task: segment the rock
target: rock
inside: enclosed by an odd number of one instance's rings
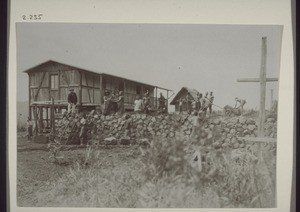
[[[256,125],[250,124],[247,126],[247,129],[251,131],[252,132],[256,127]]]
[[[219,119],[215,119],[213,122],[213,124],[217,125],[221,124],[221,120]]]
[[[130,143],[130,137],[122,137],[120,140],[120,144],[123,145],[130,145],[131,141]]]
[[[232,139],[233,135],[229,134],[227,134],[227,138]]]
[[[187,130],[184,132],[188,135],[192,134],[191,133],[191,130]]]
[[[246,118],[242,117],[239,118],[239,123],[244,124],[246,123]]]
[[[234,124],[230,122],[228,122],[226,126],[228,127],[226,128],[233,128],[234,126]]]
[[[243,143],[239,144],[240,149],[241,148],[244,148],[246,146],[244,145],[246,144]]]
[[[210,133],[206,130],[201,130],[200,137],[203,138],[207,138],[209,134]]]
[[[221,146],[224,148],[227,148],[228,146],[228,144],[227,143],[223,143]]]
[[[256,124],[255,120],[251,119],[248,119],[246,122],[246,124],[251,125],[255,125]]]
[[[231,129],[230,132],[230,134],[234,135],[236,132],[236,130],[235,129]]]
[[[107,145],[116,145],[118,143],[116,138],[114,137],[109,137],[104,139],[104,143]]]
[[[233,144],[233,148],[235,149],[239,148],[239,143],[237,142]]]
[[[231,143],[236,143],[238,141],[236,137],[234,137],[231,139]]]
[[[145,138],[140,139],[138,140],[138,144],[142,145],[143,146],[149,146],[150,144],[150,143],[149,139]]]

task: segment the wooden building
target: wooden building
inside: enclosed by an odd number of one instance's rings
[[[182,99],[183,101],[182,107],[182,111],[185,111],[190,112],[192,108],[192,104],[191,106],[192,101],[196,100],[197,96],[197,93],[200,93],[195,89],[191,89],[187,87],[182,87],[180,91],[178,92],[170,103],[170,105],[175,105],[175,111],[178,112],[179,110],[179,100]]]
[[[135,100],[137,95],[143,95],[148,89],[150,93],[151,105],[154,110],[158,107],[158,90],[165,90],[167,93],[167,98],[170,90],[156,86],[104,73],[99,73],[87,70],[69,65],[50,60],[25,71],[23,71],[29,75],[29,85],[28,89],[29,95],[29,116],[38,119],[38,117],[42,117],[48,121],[50,114],[50,107],[54,107],[56,111],[60,112],[67,109],[67,98],[70,88],[73,88],[78,97],[79,109],[92,109],[101,108],[103,104],[103,97],[105,89],[111,92],[116,90],[123,91],[124,95],[124,110],[127,111],[133,110]]]

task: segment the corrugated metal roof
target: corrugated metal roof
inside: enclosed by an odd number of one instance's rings
[[[59,62],[53,60],[49,60],[40,64],[28,69],[23,72],[27,73],[34,72],[37,67],[44,65],[48,63],[55,63],[74,68],[80,69],[80,70],[96,74],[100,74],[118,78],[133,82],[145,85],[152,87],[155,87],[159,89],[170,91],[172,91],[172,90],[165,88],[160,87],[155,85],[147,84],[149,83],[144,83],[140,81],[129,79],[128,79],[124,77],[114,75],[102,72],[101,73],[85,69],[80,67],[67,64]]]

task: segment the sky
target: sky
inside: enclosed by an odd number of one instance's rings
[[[246,100],[245,109],[259,109],[260,87],[259,83],[245,83],[237,82],[237,78],[259,78],[261,59],[261,44],[263,35],[267,37],[267,77],[279,77],[282,26],[234,25],[209,25],[187,24],[89,24],[67,23],[17,23],[17,89],[18,101],[28,101],[28,76],[23,71],[49,60],[53,60],[100,73],[107,73],[170,89],[175,93],[170,99],[170,102],[183,86],[196,89],[203,94],[208,91],[214,91],[214,104],[222,108],[226,105],[235,105],[235,96]],[[278,99],[278,82],[267,83],[266,108],[270,107],[271,98],[270,94],[272,88],[274,93],[274,99]],[[174,107],[170,107],[171,112]]]

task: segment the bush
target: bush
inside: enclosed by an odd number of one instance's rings
[[[276,168],[275,153],[262,146],[254,145],[258,147],[255,151],[247,148],[229,149],[215,149],[208,143],[202,146],[194,143],[187,139],[180,138],[176,139],[155,137],[149,145],[139,146],[140,155],[125,155],[134,157],[135,164],[131,164],[130,168],[126,167],[117,167],[107,158],[100,159],[99,152],[92,146],[87,147],[84,155],[78,156],[66,174],[54,182],[51,190],[39,194],[39,206],[70,206],[93,207],[136,207],[159,208],[172,207],[186,208],[191,207],[195,208],[204,207],[208,208],[229,207],[275,207],[275,184]],[[219,135],[216,131],[213,138],[205,137],[204,140],[219,139]],[[108,162],[109,166],[103,167]]]
[[[275,166],[267,166],[275,157],[272,153],[268,154],[268,160],[265,164],[265,159],[259,157],[259,154],[254,154],[246,149],[235,149],[217,150],[208,146],[200,146],[193,145],[187,140],[156,139],[151,142],[150,147],[141,150],[144,156],[143,161],[145,165],[144,173],[146,181],[145,187],[144,185],[141,205],[146,206],[148,200],[148,207],[158,207],[162,205],[168,207],[177,207],[178,204],[188,207],[187,200],[195,197],[199,201],[205,197],[208,190],[214,197],[215,201],[211,207],[275,207],[275,182],[273,178],[275,175]],[[174,196],[174,192],[181,194],[180,198]],[[163,197],[158,198],[159,194]]]

